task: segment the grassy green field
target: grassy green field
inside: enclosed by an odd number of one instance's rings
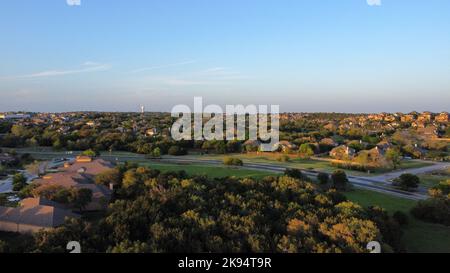
[[[277,160],[284,154],[276,153],[264,153],[260,154],[254,153],[249,153],[245,154],[237,154],[223,155],[213,154],[207,155],[193,154],[182,158],[193,158],[199,160],[223,160],[224,157],[229,156],[241,159],[244,163],[263,163],[281,166],[291,168],[308,169],[317,171],[330,173],[338,169],[325,159],[303,159],[294,154],[289,155],[290,159],[288,162],[281,162]],[[48,160],[57,157],[62,157],[73,156],[82,152],[78,151],[73,151],[73,153],[69,155],[66,151],[56,151],[49,147],[29,147],[14,149],[20,153],[31,153],[35,158]],[[115,151],[112,152],[104,151],[100,155],[114,157],[126,157],[138,159],[145,159],[144,155],[137,154],[129,152]],[[403,169],[417,168],[432,165],[431,163],[407,160],[402,162],[400,168]],[[369,173],[351,170],[345,170],[349,175],[360,176],[371,176],[380,174],[390,171],[388,170],[380,170],[376,172]],[[5,149],[5,151],[9,151],[11,149]]]
[[[396,211],[401,211],[407,213],[409,216],[409,225],[405,229],[403,240],[408,252],[415,253],[430,253],[437,252],[450,253],[450,228],[442,225],[427,223],[416,219],[409,213],[410,209],[417,203],[415,201],[403,199],[375,192],[363,190],[357,190],[346,193],[347,198],[363,206],[368,206],[377,205],[392,213]]]
[[[274,165],[280,165],[291,168],[308,169],[323,172],[333,172],[339,168],[332,166],[331,162],[326,160],[310,159],[306,159],[291,155],[289,162],[279,162],[277,159],[282,155],[278,153],[266,153],[259,155],[255,153],[251,153],[249,154],[216,155],[195,155],[189,157],[194,157],[199,160],[222,160],[224,157],[229,156],[241,159],[244,163],[266,163]],[[431,163],[416,161],[406,160],[401,163],[400,169],[407,169],[424,167],[432,165]],[[369,174],[365,172],[350,170],[345,170],[348,174],[357,176],[360,175],[369,176],[378,175],[389,171],[391,170],[382,170],[375,172]]]
[[[389,212],[392,213],[396,211],[400,211],[407,212],[416,204],[416,201],[391,196],[386,194],[365,190],[360,189],[356,189],[356,190],[345,193],[348,199],[358,203],[363,206],[375,206],[373,205],[379,206],[385,209]]]
[[[427,188],[430,188],[438,184],[439,182],[444,181],[450,179],[450,168],[447,168],[447,169],[439,171],[429,173],[420,175],[419,176],[422,185]]]
[[[418,168],[425,167],[433,165],[432,163],[418,161],[408,160],[403,160],[405,161],[401,161],[400,168],[401,169],[405,169]]]

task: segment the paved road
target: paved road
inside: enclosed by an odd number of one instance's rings
[[[408,173],[417,175],[431,172],[448,168],[450,168],[450,163],[444,162],[432,162],[434,165],[417,168],[400,170],[387,173],[381,175],[375,176],[370,177],[370,179],[382,182],[389,182],[403,174]]]
[[[6,180],[1,180],[0,183],[0,193],[8,193],[12,192],[12,177],[8,177]]]
[[[399,176],[405,172],[418,174],[445,168],[450,166],[450,163],[436,163],[435,165],[414,169],[392,172],[378,176],[370,177],[348,176],[350,182],[357,187],[388,194],[399,197],[415,200],[422,200],[427,198],[426,190],[422,189],[414,193],[403,191],[393,188],[388,180]],[[195,158],[185,157],[165,157],[159,162],[176,163],[205,164],[208,165],[218,165],[223,166],[223,162],[219,160],[203,160]],[[266,171],[280,173],[284,172],[286,168],[282,166],[263,163],[245,163],[244,169],[248,169]],[[106,160],[118,162],[138,160],[148,160],[142,155],[112,155],[104,154],[100,157]],[[38,158],[48,159],[51,158],[72,157],[75,155],[66,155],[60,152],[27,152]],[[301,170],[307,175],[312,177],[317,175],[317,172],[309,170]]]
[[[379,181],[364,177],[348,176],[349,182],[357,187],[373,191],[375,191],[403,198],[414,200],[422,200],[427,198],[426,193],[420,192],[413,193],[399,190],[392,187],[387,183],[380,183]],[[219,165],[223,166],[222,161],[218,160],[205,160],[182,158],[166,158],[157,161],[159,162],[176,163],[204,164],[209,165]],[[266,171],[277,173],[283,173],[287,168],[280,166],[261,163],[245,163],[242,168],[247,169]],[[302,170],[302,172],[310,177],[317,177],[317,172],[309,170]]]

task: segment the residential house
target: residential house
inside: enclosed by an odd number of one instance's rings
[[[414,114],[408,114],[401,116],[401,122],[406,123],[410,123],[416,120],[416,115]]]
[[[417,131],[419,135],[423,138],[436,138],[439,136],[438,133],[438,128],[434,125],[429,125],[427,126],[422,128],[418,128]]]
[[[29,198],[21,201],[20,206],[12,208],[13,207],[4,207],[0,206],[0,231],[23,233],[33,233],[45,229],[54,228],[63,224],[67,218],[79,218],[80,216],[71,212],[55,202],[54,202],[40,198]]]
[[[417,119],[418,122],[422,122],[424,123],[431,122],[432,120],[432,113],[430,112],[424,112],[420,114]]]
[[[278,150],[279,150],[283,152],[290,152],[298,148],[297,145],[294,144],[288,141],[280,141],[274,145],[277,151]]]
[[[149,128],[151,129],[147,129],[145,133],[147,135],[145,136],[151,137],[155,136],[157,133],[158,132],[156,128]]]
[[[335,148],[330,151],[330,157],[337,159],[343,160],[344,159],[349,159],[355,156],[356,152],[355,149],[351,148],[346,145],[342,145]]]
[[[377,146],[367,152],[369,152],[369,155],[372,160],[376,160],[376,159],[384,157],[385,153],[386,150],[381,148],[378,146]]]
[[[325,138],[321,140],[319,144],[322,145],[333,147],[337,147],[338,145],[336,141],[334,139],[330,138]]]
[[[379,113],[381,114],[370,114],[368,117],[369,120],[376,121],[381,121],[385,118],[385,114],[383,113]]]
[[[71,128],[68,126],[62,126],[58,128],[57,131],[58,132],[62,134],[66,134],[69,133]]]
[[[46,119],[37,117],[32,119],[32,123],[35,125],[41,125],[46,124],[48,123]]]
[[[331,122],[327,124],[324,127],[324,129],[331,131],[336,131],[338,127],[337,123],[335,122]]]
[[[421,121],[415,121],[411,123],[411,127],[416,128],[425,128],[426,126],[425,122]]]
[[[389,122],[395,122],[397,119],[398,118],[394,115],[388,115],[384,117],[384,121]]]
[[[74,163],[70,163],[66,162],[63,167],[59,168],[60,172],[48,174],[33,182],[41,187],[52,186],[56,185],[68,189],[90,189],[92,192],[92,201],[83,209],[87,211],[94,211],[106,209],[112,195],[112,188],[109,188],[103,185],[98,185],[94,183],[95,176],[109,170],[113,167],[110,163],[100,159],[93,160],[89,157],[79,155]]]
[[[386,151],[388,149],[393,147],[393,146],[389,141],[385,140],[384,140],[377,143],[376,148],[378,148],[383,151]]]
[[[449,113],[447,112],[443,112],[441,113],[435,117],[435,121],[439,123],[448,123],[449,121]]]
[[[396,129],[400,127],[401,125],[399,122],[395,121],[390,123],[386,126],[390,129]]]
[[[95,121],[90,121],[86,122],[86,125],[91,127],[95,127],[99,126],[99,123]]]

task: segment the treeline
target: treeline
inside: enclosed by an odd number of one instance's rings
[[[243,152],[242,142],[238,141],[175,141],[168,137],[159,135],[152,137],[147,137],[141,133],[133,132],[119,132],[103,122],[103,128],[94,128],[84,125],[74,126],[68,133],[61,133],[55,128],[43,128],[39,126],[35,126],[13,125],[7,133],[0,137],[0,147],[14,148],[25,147],[51,147],[57,150],[79,151],[91,149],[98,152],[103,151],[127,151],[141,154],[154,155],[170,154],[171,155],[182,155],[186,154],[188,150],[193,149],[198,150],[204,153],[215,153],[222,154]]]

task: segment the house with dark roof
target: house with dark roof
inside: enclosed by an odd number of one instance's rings
[[[4,207],[0,206],[0,231],[23,233],[33,233],[45,229],[54,228],[62,225],[67,218],[79,218],[80,216],[71,212],[71,211],[64,208],[57,203],[41,198],[29,198],[21,201],[20,206],[12,208],[13,207]]]

